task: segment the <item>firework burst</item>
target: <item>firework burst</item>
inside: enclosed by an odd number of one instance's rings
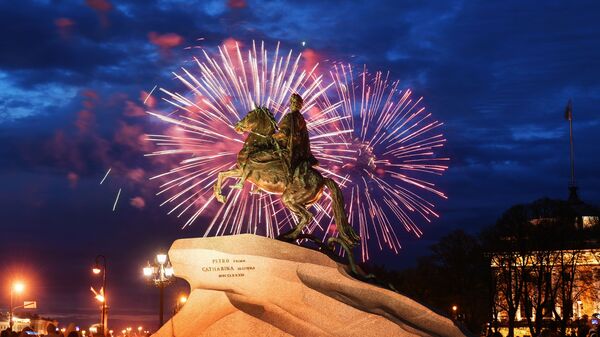
[[[369,242],[375,242],[379,249],[389,249],[397,253],[401,246],[396,230],[403,228],[417,236],[422,234],[418,224],[438,216],[428,196],[446,198],[428,178],[441,174],[447,169],[447,158],[439,158],[436,153],[446,142],[439,129],[442,124],[431,117],[422,106],[422,98],[414,100],[410,90],[399,90],[399,82],[392,82],[380,72],[369,74],[365,69],[357,75],[351,66],[335,65],[329,73],[330,79],[326,81],[315,67],[304,69],[301,54],[281,53],[278,44],[274,52],[267,51],[262,43],[244,50],[236,43],[223,45],[214,50],[202,50],[202,57],[193,59],[193,66],[173,73],[179,90],[157,89],[169,108],[162,111],[148,113],[171,125],[163,134],[148,135],[158,148],[148,156],[176,158],[177,164],[171,169],[152,178],[161,182],[159,195],[164,197],[163,205],[171,207],[169,213],[188,219],[182,227],[187,227],[202,215],[211,222],[202,226],[205,236],[251,233],[273,237],[297,222],[280,202],[278,196],[251,193],[249,183],[241,190],[227,188],[234,182],[229,180],[224,187],[228,202],[222,205],[214,199],[212,188],[219,172],[233,168],[245,137],[234,132],[233,125],[249,111],[259,106],[268,107],[279,120],[287,113],[289,96],[296,91],[305,99],[303,112],[310,134],[313,153],[320,161],[319,169],[324,175],[334,179],[344,188],[350,223],[360,231],[362,260],[369,259]],[[337,235],[329,198],[314,205],[315,219],[306,229],[310,232],[321,231],[324,236]]]
[[[177,91],[159,88],[163,101],[168,103],[169,110],[148,113],[172,126],[163,134],[148,135],[158,148],[148,156],[165,156],[178,158],[176,167],[152,178],[161,181],[159,195],[166,197],[162,205],[170,205],[170,213],[187,217],[184,228],[203,215],[213,220],[204,228],[204,236],[245,233],[261,234],[271,237],[278,235],[284,227],[289,226],[295,221],[276,196],[268,194],[252,194],[248,183],[243,190],[225,188],[228,201],[222,205],[213,198],[213,186],[219,172],[233,168],[245,137],[234,132],[233,127],[247,112],[261,106],[269,108],[278,120],[288,111],[289,96],[296,91],[304,98],[305,104],[303,111],[310,129],[314,154],[323,163],[344,163],[339,154],[347,150],[339,147],[344,144],[342,135],[353,131],[343,128],[343,121],[346,117],[337,115],[341,102],[331,102],[324,94],[333,84],[325,85],[316,65],[310,69],[304,69],[301,54],[280,53],[279,43],[273,53],[268,52],[262,42],[258,48],[254,42],[249,50],[244,50],[237,44],[223,44],[214,51],[203,50],[201,58],[194,58],[193,69],[182,68],[173,75],[181,89]],[[329,201],[314,205],[317,215],[308,230],[313,230],[328,218],[330,208]],[[334,175],[324,164],[321,170],[326,175]]]
[[[419,220],[429,221],[438,215],[434,210],[434,204],[426,199],[424,195],[446,198],[427,178],[434,175],[441,175],[447,168],[448,158],[438,158],[436,151],[444,146],[445,140],[439,129],[443,124],[432,118],[422,105],[422,98],[414,99],[410,90],[400,90],[398,81],[390,82],[388,76],[381,73],[369,74],[366,67],[357,75],[349,65],[335,65],[330,73],[338,97],[342,104],[343,115],[349,118],[340,120],[344,129],[352,129],[352,133],[344,134],[344,142],[352,158],[333,171],[353,182],[346,189],[347,208],[350,212],[349,222],[359,229],[363,261],[369,258],[369,241],[375,241],[380,249],[388,248],[397,253],[400,245],[396,229],[401,227],[419,237],[423,234],[418,225]]]

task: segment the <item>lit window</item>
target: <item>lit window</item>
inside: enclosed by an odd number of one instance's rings
[[[583,228],[588,228],[592,227],[596,225],[600,222],[600,220],[598,216],[584,216],[582,217],[583,223]]]

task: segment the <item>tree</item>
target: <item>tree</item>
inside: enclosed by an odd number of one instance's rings
[[[491,260],[495,283],[494,287],[498,295],[498,301],[495,305],[507,313],[508,321],[509,337],[513,337],[517,313],[524,290],[526,267],[530,262],[530,243],[529,238],[531,234],[531,225],[528,221],[528,208],[524,205],[518,205],[512,207],[501,216],[494,226],[485,230],[482,234],[482,240]]]

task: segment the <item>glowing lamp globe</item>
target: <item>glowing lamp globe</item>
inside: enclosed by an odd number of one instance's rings
[[[25,285],[24,284],[20,282],[17,282],[13,284],[13,290],[18,293],[22,293],[24,290],[25,289]]]
[[[148,264],[147,266],[143,268],[143,274],[145,277],[149,277],[152,276],[154,270],[153,267]]]
[[[158,254],[156,257],[157,261],[159,264],[163,264],[165,263],[167,259],[167,255],[165,254]]]

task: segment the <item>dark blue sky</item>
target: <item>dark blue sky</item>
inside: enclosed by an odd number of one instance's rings
[[[419,241],[405,234],[403,251],[396,257],[384,254],[375,258],[392,267],[408,266],[444,233],[461,228],[473,233],[493,222],[508,206],[542,197],[566,198],[568,177],[568,125],[563,116],[567,99],[573,98],[577,175],[582,199],[593,204],[600,203],[600,131],[600,4],[596,1],[546,1],[542,3],[518,1],[369,1],[354,3],[347,1],[304,1],[297,5],[283,1],[106,1],[20,1],[0,2],[0,163],[1,201],[0,240],[0,281],[6,290],[11,275],[24,275],[30,285],[28,297],[39,301],[39,312],[53,315],[65,323],[71,320],[88,324],[98,316],[89,288],[93,280],[88,270],[98,252],[109,256],[112,305],[111,322],[119,330],[127,320],[153,322],[157,295],[140,280],[140,268],[155,251],[168,248],[173,239],[200,235],[198,228],[180,231],[181,220],[166,215],[152,195],[158,189],[146,179],[163,168],[151,167],[137,141],[147,127],[147,117],[140,116],[142,91],[148,91],[192,53],[186,46],[217,46],[230,37],[245,43],[260,39],[272,46],[279,40],[286,49],[302,50],[302,40],[319,60],[338,60],[385,70],[424,97],[428,110],[445,123],[444,133],[449,141],[444,153],[451,157],[450,169],[438,183],[450,199],[439,203],[441,219],[422,226],[425,236]],[[111,210],[117,188],[124,188],[117,212]],[[105,185],[97,184],[110,166],[115,171]],[[7,307],[7,293],[0,291],[0,308]]]

